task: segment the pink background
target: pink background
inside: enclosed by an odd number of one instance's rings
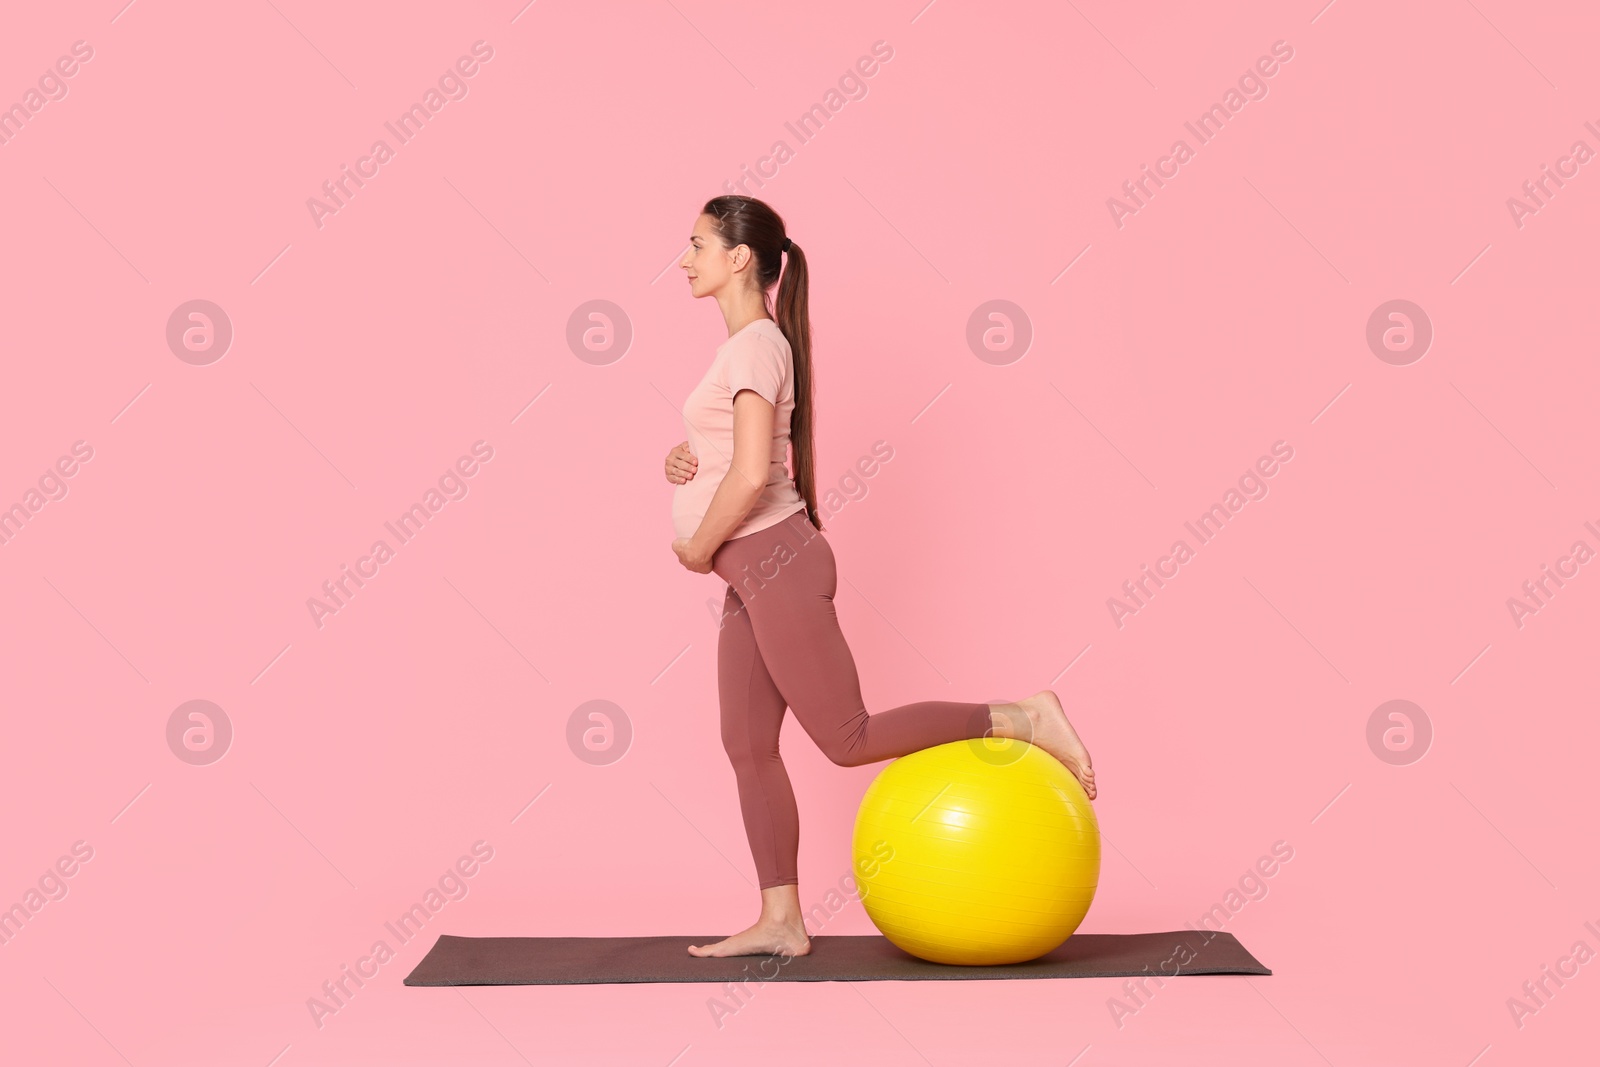
[[[78,840],[94,854],[0,951],[7,1061],[88,1064],[934,1063],[1535,1064],[1591,1059],[1600,975],[1592,962],[1519,1027],[1506,1002],[1599,927],[1592,793],[1599,577],[1592,562],[1519,628],[1506,602],[1579,539],[1600,550],[1593,324],[1600,180],[1593,161],[1519,228],[1505,202],[1600,124],[1593,16],[1577,3],[1066,5],[500,2],[420,6],[113,1],[19,8],[0,37],[0,103],[18,100],[80,39],[94,54],[0,151],[7,220],[0,505],[20,503],[77,440],[94,453],[0,550],[6,737],[0,903],[19,902]],[[1084,932],[1170,931],[1200,920],[1278,840],[1295,853],[1226,924],[1274,974],[1172,980],[1118,1026],[1119,981],[768,984],[719,1030],[704,985],[423,989],[400,984],[437,935],[726,935],[756,917],[753,870],[716,721],[714,601],[723,583],[677,565],[662,457],[682,436],[678,407],[727,333],[713,302],[692,302],[677,264],[699,206],[782,139],[795,153],[762,188],[812,263],[821,484],[856,486],[827,528],[842,570],[838,606],[873,710],[922,699],[1009,700],[1054,685],[1095,756],[1106,861]],[[855,803],[881,766],[834,767],[790,721],[786,754],[802,808],[801,901],[818,905],[846,870]],[[1278,440],[1295,452],[1218,537],[1119,629],[1105,605]],[[479,39],[494,58],[321,229],[305,205]],[[319,629],[305,606],[480,439],[494,451],[427,527]],[[1424,308],[1435,338],[1408,366],[1379,360],[1364,336],[1374,309],[1397,298]],[[219,304],[235,331],[223,358],[195,366],[167,346],[167,320],[194,298]],[[192,766],[168,747],[168,720],[191,699],[218,704],[235,732],[221,760]],[[620,706],[633,732],[623,759],[591,766],[568,746],[573,709],[598,698]],[[1387,763],[1366,740],[1373,709],[1398,698],[1420,706],[1434,734],[1420,761]],[[1184,130],[1281,39],[1295,52],[1208,145]],[[385,930],[480,839],[494,854],[407,945]],[[1033,343],[988,363],[966,344],[969,318],[991,299],[1022,308]],[[894,54],[806,145],[786,127],[883,40]],[[628,348],[581,360],[567,342],[568,319],[594,299],[616,303],[633,334]],[[1105,205],[1182,136],[1196,154],[1120,229]],[[382,937],[397,955],[319,1028],[306,1003]],[[857,902],[812,933],[872,933]],[[880,439],[895,456],[863,483],[846,476]]]

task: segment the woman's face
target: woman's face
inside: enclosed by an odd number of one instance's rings
[[[735,276],[736,262],[742,266],[750,263],[751,253],[747,246],[741,245],[731,249],[725,249],[715,231],[715,220],[711,215],[701,214],[697,219],[691,234],[691,247],[680,262],[688,277],[692,295],[696,297],[711,295],[721,291]]]

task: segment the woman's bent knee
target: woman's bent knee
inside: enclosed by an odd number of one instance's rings
[[[860,751],[845,744],[830,745],[824,749],[824,753],[830,761],[839,766],[846,767],[853,767],[862,765],[866,761],[862,759]]]

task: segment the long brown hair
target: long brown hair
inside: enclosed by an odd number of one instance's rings
[[[819,531],[823,529],[817,506],[814,473],[814,397],[808,300],[808,276],[805,256],[800,246],[791,240],[787,254],[781,249],[787,235],[782,218],[765,202],[748,196],[724,195],[708,200],[702,211],[718,220],[718,237],[727,250],[744,243],[754,252],[757,279],[766,308],[789,343],[794,361],[794,403],[790,432],[793,475],[797,490],[806,503],[808,518]],[[773,285],[778,284],[775,310],[767,296]]]

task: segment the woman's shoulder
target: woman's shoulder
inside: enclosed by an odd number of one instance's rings
[[[787,340],[776,320],[771,318],[762,317],[754,319],[725,339],[718,347],[722,348],[752,341],[769,340],[780,341],[787,345]]]
[[[774,320],[763,318],[753,321],[723,342],[718,348],[718,355],[725,359],[730,356],[739,357],[773,358],[786,362],[792,358],[792,350],[787,339]]]
[[[735,393],[741,388],[752,388],[776,405],[789,391],[793,370],[792,358],[788,343],[776,325],[764,326],[772,320],[761,319],[752,322],[732,336],[719,352],[717,377],[730,393]]]

